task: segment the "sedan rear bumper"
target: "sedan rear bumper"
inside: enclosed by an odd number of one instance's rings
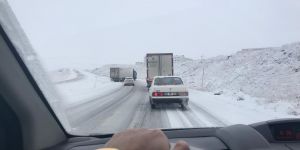
[[[153,103],[187,103],[189,101],[189,97],[179,96],[181,97],[153,97],[151,98]]]

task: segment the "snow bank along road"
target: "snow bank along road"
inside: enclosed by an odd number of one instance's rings
[[[169,128],[192,127],[221,126],[225,125],[223,122],[200,107],[191,103],[191,106],[187,110],[183,111],[176,104],[170,105],[162,105],[156,109],[151,109],[148,98],[148,91],[143,81],[136,81],[135,86],[130,86],[122,87],[117,90],[85,102],[70,107],[66,110],[70,123],[73,128],[74,132],[83,133],[110,133],[122,130],[123,129],[136,127],[157,128]]]
[[[66,114],[74,133],[81,134],[97,133],[95,134],[113,133],[128,128],[136,128],[140,127],[149,128],[180,128],[203,127],[214,127],[240,123],[244,124],[248,124],[261,121],[279,118],[289,118],[297,116],[288,115],[285,110],[275,109],[271,105],[259,104],[255,98],[246,96],[244,101],[237,101],[235,96],[226,95],[213,95],[213,93],[199,91],[190,89],[190,102],[187,110],[182,111],[177,104],[168,105],[164,104],[155,109],[151,109],[149,101],[148,91],[144,81],[138,79],[135,83],[135,86],[122,86],[122,83],[110,82],[108,77],[97,77],[93,74],[85,72],[81,72],[84,77],[79,80],[74,80],[74,82],[68,82],[57,85],[58,89],[63,93],[65,109]]]

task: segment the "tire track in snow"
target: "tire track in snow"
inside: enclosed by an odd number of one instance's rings
[[[193,126],[194,127],[202,127],[207,125],[202,121],[198,117],[189,106],[186,108],[188,109],[182,112],[185,116],[185,117],[189,119],[189,120]]]
[[[90,98],[85,100],[86,101],[79,102],[72,104],[67,107],[67,110],[76,109],[78,107],[82,107],[82,105],[91,105],[91,103],[98,103],[99,99],[111,99],[112,96],[118,95],[118,91],[119,92],[125,87],[121,86],[109,92],[99,96]]]
[[[112,133],[120,131],[129,128],[132,121],[133,120],[137,109],[143,100],[145,100],[145,93],[141,87],[145,87],[140,82],[136,82],[136,86],[132,87],[123,87],[126,88],[131,88],[131,90],[128,95],[124,95],[113,99],[117,101],[117,103],[113,103],[113,105],[108,107],[106,110],[99,113],[92,118],[87,122],[83,124],[79,130],[86,133],[96,133],[100,134],[107,133]]]
[[[149,128],[182,128],[203,127],[207,127],[208,125],[200,119],[197,116],[189,107],[185,110],[183,111],[178,105],[174,104],[161,104],[156,107],[158,108],[152,109],[148,100],[144,100],[143,105],[140,105],[139,109],[136,114],[138,114],[134,117],[133,121],[129,127],[132,128],[138,128],[142,127]]]
[[[166,111],[170,120],[171,125],[169,126],[172,128],[184,128],[201,127],[206,126],[204,122],[203,122],[199,119],[197,119],[197,116],[193,113],[189,107],[188,106],[187,110],[183,110],[177,106],[178,105],[173,104],[173,108]]]
[[[135,108],[139,107],[138,106],[138,102],[141,96],[137,88],[134,88],[134,89],[130,94],[123,97],[119,99],[119,103],[116,104],[106,110],[106,111],[102,112],[96,116],[93,120],[95,121],[92,123],[97,125],[90,130],[91,133],[104,132],[114,133],[128,128],[133,118],[135,112]]]
[[[147,88],[144,87],[143,93],[144,95],[144,99],[140,103],[135,114],[134,118],[129,126],[129,128],[170,128],[170,122],[166,112],[166,108],[164,107],[153,109],[152,109],[149,101],[149,97]]]
[[[67,115],[69,116],[70,120],[71,126],[77,129],[78,130],[81,128],[85,128],[85,129],[91,126],[86,124],[92,124],[88,122],[92,122],[94,118],[95,117],[100,114],[111,109],[116,105],[118,105],[126,99],[129,95],[134,93],[132,88],[128,90],[127,89],[123,89],[126,91],[121,91],[111,97],[101,97],[97,99],[96,99],[92,102],[88,102],[81,105],[77,105],[77,107],[70,109],[67,110]],[[122,99],[119,98],[122,97]],[[88,127],[83,127],[86,126]]]
[[[170,127],[170,123],[168,117],[164,108],[158,109],[152,109],[148,100],[145,100],[145,102],[142,107],[140,112],[142,112],[136,116],[134,120],[134,123],[130,125],[130,127],[139,128],[168,128]]]
[[[144,123],[146,122],[147,117],[151,112],[152,111],[148,108],[151,107],[147,104],[148,100],[147,99],[148,95],[145,95],[144,99],[142,100],[141,101],[138,105],[138,107],[131,122],[129,126],[129,128],[139,128],[144,127]]]
[[[162,127],[160,128],[170,128],[171,126],[171,124],[167,114],[166,108],[164,107],[163,106],[161,113]],[[150,107],[150,102],[149,105]]]
[[[222,121],[222,120],[218,118],[211,113],[206,110],[201,106],[200,106],[193,102],[190,102],[190,106],[192,111],[197,115],[194,115],[198,118],[208,126],[210,127],[213,126],[225,126],[226,124],[226,123]]]

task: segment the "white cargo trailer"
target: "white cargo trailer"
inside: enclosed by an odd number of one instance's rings
[[[110,76],[111,80],[112,80],[116,82],[123,82],[126,77],[134,77],[134,69],[132,68],[127,68],[113,67],[115,68],[110,68]]]
[[[147,85],[149,88],[151,84],[154,76],[173,76],[174,72],[173,67],[173,53],[148,53],[145,58],[145,62],[147,69],[147,77],[146,79],[147,81]]]

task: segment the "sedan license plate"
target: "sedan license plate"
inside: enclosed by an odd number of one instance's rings
[[[164,95],[167,96],[176,96],[178,94],[175,92],[165,92]]]

